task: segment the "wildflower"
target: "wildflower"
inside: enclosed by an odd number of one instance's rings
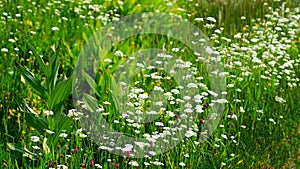
[[[243,113],[246,111],[242,108],[244,107],[240,107],[240,112]]]
[[[163,163],[158,161],[155,161],[151,163],[158,166],[163,166],[164,164]]]
[[[52,27],[51,30],[54,31],[58,31],[60,29],[57,27]]]
[[[2,47],[1,52],[3,52],[7,53],[8,51],[8,49],[7,48],[3,48]]]
[[[37,136],[31,136],[30,138],[32,142],[39,142],[40,140],[41,139]]]
[[[188,158],[189,156],[190,158],[189,154],[185,154],[184,157]]]
[[[109,58],[107,58],[103,60],[105,61],[103,62],[111,63],[113,61]]]
[[[44,113],[46,116],[53,115],[55,114],[50,110],[45,110]]]
[[[61,137],[66,138],[68,135],[66,133],[62,133],[58,136]]]
[[[163,126],[165,125],[161,122],[155,122],[155,125],[158,126]]]
[[[90,162],[90,166],[94,166],[95,164],[94,160],[91,160]]]
[[[275,100],[280,103],[285,103],[287,101],[282,98],[277,96],[276,95]]]
[[[193,20],[198,21],[204,21],[204,19],[202,18],[196,18]]]
[[[206,20],[210,21],[215,23],[216,21],[217,20],[213,17],[207,17]]]
[[[38,150],[41,148],[38,146],[32,146],[33,149]]]
[[[124,55],[122,51],[116,51],[114,54],[114,55],[119,57],[123,57]]]
[[[233,88],[234,86],[234,84],[228,84],[227,87],[229,88]]]
[[[46,129],[45,132],[49,134],[54,134],[56,132]]]
[[[185,166],[185,163],[181,162],[178,164],[183,167]]]
[[[99,164],[95,164],[95,168],[96,167],[101,169],[103,167]]]
[[[197,134],[193,131],[192,130],[188,130],[185,134],[185,136],[189,138]]]
[[[225,138],[223,139],[228,139],[227,135],[223,134],[221,134],[221,137]]]
[[[138,162],[134,161],[130,161],[128,164],[132,166],[138,167],[139,166]]]
[[[60,169],[67,169],[69,168],[65,165],[57,165],[57,168]]]
[[[203,123],[206,121],[202,118],[200,118],[200,122]]]
[[[111,105],[111,103],[107,101],[104,101],[103,104],[107,105]]]

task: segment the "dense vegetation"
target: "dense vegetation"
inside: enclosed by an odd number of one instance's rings
[[[300,8],[298,0],[285,1],[281,0],[220,0],[208,1],[204,0],[172,1],[168,0],[146,1],[132,0],[128,1],[64,0],[58,1],[9,0],[0,2],[0,51],[0,77],[1,81],[0,104],[0,167],[5,168],[300,168],[300,107],[298,103],[300,95],[299,83],[300,71]],[[205,123],[214,93],[210,89],[209,78],[201,59],[183,43],[170,37],[154,34],[136,35],[122,41],[114,46],[107,54],[94,83],[90,83],[97,91],[98,105],[102,114],[110,124],[120,132],[142,137],[159,135],[159,132],[170,130],[169,125],[180,115],[175,104],[168,102],[168,109],[160,109],[157,113],[161,117],[152,123],[146,124],[131,121],[115,110],[112,97],[108,94],[107,81],[111,81],[115,72],[114,68],[134,52],[152,47],[163,48],[177,55],[188,64],[187,69],[192,71],[197,80],[196,86],[200,94],[199,111],[195,119],[195,125],[187,130],[186,139],[169,151],[152,157],[134,158],[134,152],[129,152],[124,158],[109,152],[107,147],[97,145],[89,138],[78,120],[81,116],[81,112],[75,109],[72,97],[72,74],[81,50],[93,33],[110,23],[128,15],[143,12],[156,12],[171,13],[187,20],[201,30],[210,41],[211,49],[224,68],[227,86],[223,94],[226,98],[225,109],[217,128],[209,139],[202,143],[198,142],[199,132]],[[135,77],[129,87],[127,93],[131,97],[130,102],[144,105],[149,101],[148,94],[155,89],[163,89],[163,95],[174,100],[184,97],[175,93],[181,89],[171,75],[162,71],[146,70]]]

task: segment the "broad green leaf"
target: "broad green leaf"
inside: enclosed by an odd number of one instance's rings
[[[83,101],[84,103],[90,111],[95,112],[99,107],[97,103],[97,99],[96,99],[90,95],[86,94],[84,94],[83,97]]]
[[[41,117],[33,110],[32,110],[26,102],[20,99],[17,98],[15,99],[20,109],[20,111],[27,113],[25,115],[25,120],[28,122],[30,126],[36,129],[41,134],[43,134],[45,129],[49,126],[48,125],[45,119]]]
[[[95,81],[94,82],[94,78],[93,80],[86,72],[83,72],[83,75],[89,85],[89,86],[93,89],[91,90],[95,92],[97,96],[100,96],[99,90]]]
[[[51,134],[52,137],[49,138],[48,143],[52,145],[57,145],[57,144],[59,137],[59,136],[62,132],[62,130],[69,130],[72,125],[74,121],[70,118],[66,116],[60,116],[55,119],[55,132],[52,136]]]
[[[38,116],[39,115],[34,115],[30,113],[26,113],[25,115],[25,119],[28,124],[29,122],[29,125],[35,129],[41,134],[45,133],[44,132],[44,129],[47,129],[48,127],[48,125],[45,119]]]
[[[51,93],[50,97],[48,101],[49,109],[52,110],[53,110],[54,106],[62,102],[67,99],[70,94],[71,94],[72,88],[72,77],[69,78],[57,84]]]
[[[40,97],[45,99],[47,94],[46,95],[46,91],[45,88],[41,85],[41,81],[36,78],[35,78],[33,74],[18,63],[16,63],[16,65],[23,75],[24,79],[28,82],[33,89],[36,94],[40,96]]]

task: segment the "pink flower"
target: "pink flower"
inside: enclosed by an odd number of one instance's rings
[[[95,164],[94,160],[91,160],[90,162],[90,166],[94,166]]]
[[[200,122],[203,123],[204,123],[204,119],[200,118]]]
[[[127,151],[126,154],[129,158],[133,153],[131,151]]]

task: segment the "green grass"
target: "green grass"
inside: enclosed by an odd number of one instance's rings
[[[65,0],[52,2],[19,0],[21,1],[0,1],[0,8],[0,73],[1,84],[0,89],[0,167],[5,168],[58,168],[60,164],[73,168],[97,168],[97,163],[104,168],[138,168],[129,164],[135,160],[141,168],[295,168],[300,167],[300,108],[299,104],[300,50],[300,6],[292,1],[287,1],[285,5],[271,0],[241,1],[237,2],[226,0],[207,1],[203,0],[179,1],[126,1],[122,4],[115,1],[97,1]],[[167,13],[174,13],[181,16],[197,26],[210,40],[214,50],[220,52],[220,59],[227,75],[227,84],[234,84],[227,87],[225,110],[219,125],[210,138],[204,143],[197,145],[197,136],[186,139],[168,152],[149,158],[136,159],[127,157],[121,157],[102,149],[87,137],[82,137],[86,132],[80,131],[81,125],[74,117],[65,116],[74,106],[68,81],[72,74],[81,49],[93,33],[107,24],[103,17],[108,14],[107,23],[116,17],[156,10]],[[95,81],[99,93],[97,97],[105,112],[109,112],[106,119],[113,127],[121,132],[140,137],[144,134],[162,130],[160,126],[155,126],[154,122],[144,125],[139,129],[129,126],[125,118],[120,117],[114,106],[103,106],[103,101],[114,102],[106,85],[116,72],[113,68],[135,51],[152,47],[164,48],[168,51],[177,48],[185,50],[176,53],[184,60],[192,63],[191,69],[197,69],[195,76],[205,78],[196,82],[205,84],[210,88],[209,79],[203,65],[186,45],[175,39],[154,34],[146,34],[129,38],[118,43],[105,57],[110,58],[113,62],[104,64]],[[167,92],[179,86],[173,80],[164,80],[145,78],[155,70],[148,70],[135,77],[131,85],[142,89],[149,94],[155,85],[160,86]],[[203,126],[200,119],[206,119],[209,110],[205,105],[210,103],[211,94],[202,102],[203,112],[196,117],[197,128],[201,130]],[[160,120],[167,126],[167,121],[177,119],[162,112]],[[31,76],[26,69],[34,74],[38,85],[30,84],[25,75]],[[214,17],[217,21],[211,29],[208,24],[207,17]],[[125,58],[118,58],[113,55],[118,49],[125,54]],[[176,105],[168,105],[168,110],[176,112]],[[287,23],[280,24],[277,18],[287,18]],[[45,110],[53,110],[54,116],[45,115]],[[160,76],[172,76],[160,70]],[[34,143],[32,136],[37,136],[41,139]],[[41,61],[39,55],[43,55],[44,65]],[[50,30],[54,27],[59,27],[58,31]],[[39,113],[33,116],[29,111]],[[45,129],[54,131],[53,135]],[[286,100],[280,104],[280,98]],[[139,99],[131,99],[133,103]],[[116,119],[121,123],[113,123]],[[60,135],[66,133],[66,138]],[[141,83],[134,84],[135,80]],[[54,83],[55,78],[58,82]]]

